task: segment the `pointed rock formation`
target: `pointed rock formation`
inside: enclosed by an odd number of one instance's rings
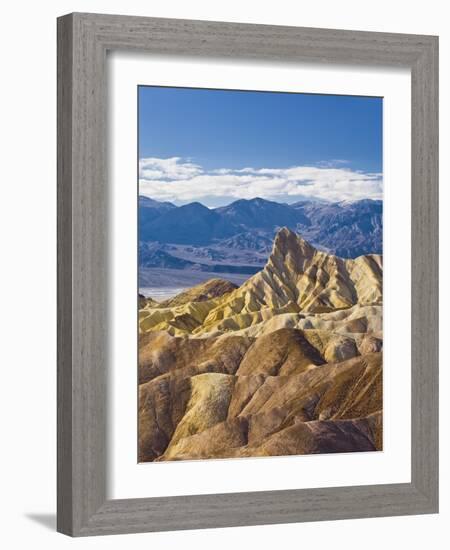
[[[382,256],[372,255],[347,260],[319,251],[291,230],[284,228],[277,233],[270,257],[264,269],[250,278],[244,284],[229,295],[225,301],[208,313],[201,326],[195,330],[196,334],[217,330],[235,330],[246,327],[283,313],[301,312],[318,313],[347,308],[356,304],[369,305],[382,303]]]

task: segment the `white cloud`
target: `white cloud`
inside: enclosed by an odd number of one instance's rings
[[[173,157],[168,159],[146,158],[140,160],[140,176],[139,185],[140,193],[157,200],[183,203],[208,199],[206,202],[214,202],[214,198],[228,197],[232,200],[258,197],[285,202],[293,202],[302,198],[315,198],[332,201],[355,200],[365,198],[382,199],[382,174],[356,171],[343,166],[343,162],[322,163],[318,166],[296,166],[285,168],[249,167],[237,170],[222,168],[211,170],[205,170],[199,165],[178,157]]]
[[[164,179],[177,180],[187,179],[202,173],[202,169],[200,166],[184,160],[178,157],[174,157],[165,159],[153,158],[146,158],[140,159],[139,164],[140,178],[152,180]]]

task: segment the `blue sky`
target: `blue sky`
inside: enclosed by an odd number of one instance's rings
[[[251,198],[254,194],[282,202],[291,202],[308,197],[335,200],[381,197],[382,147],[382,98],[262,92],[252,92],[140,86],[139,91],[139,126],[140,192],[159,200],[170,200],[180,205],[195,199],[210,206],[218,206],[239,198]]]

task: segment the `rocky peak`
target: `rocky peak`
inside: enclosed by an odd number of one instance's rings
[[[316,257],[317,250],[299,235],[285,227],[278,231],[273,244],[272,252],[269,258],[267,266],[279,273],[288,271],[291,275],[304,271],[305,267]]]
[[[374,257],[362,256],[354,260],[346,260],[315,249],[312,245],[294,232],[285,227],[279,230],[275,238],[271,255],[264,269],[249,279],[240,287],[230,294],[226,300],[207,315],[201,330],[208,332],[215,330],[227,330],[235,326],[241,328],[261,321],[272,315],[294,312],[306,312],[319,313],[348,308],[356,304],[380,304],[382,294],[382,269]]]

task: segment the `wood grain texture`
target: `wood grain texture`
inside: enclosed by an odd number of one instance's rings
[[[412,477],[415,487],[433,501],[437,511],[438,503],[438,313],[439,308],[438,289],[438,257],[439,251],[438,232],[438,43],[436,39],[422,53],[413,65],[411,74],[412,82],[412,226],[411,240],[412,262],[412,324],[411,328],[412,386]]]
[[[72,104],[71,100],[72,78],[72,19],[69,17],[58,20],[58,56],[57,63],[58,105],[57,176],[58,180],[57,191],[58,216],[57,223],[57,269],[58,287],[57,360],[58,364],[57,379],[58,402],[57,409],[58,438],[57,453],[57,529],[69,533],[72,523],[72,503],[73,499],[72,470],[72,452],[71,431],[72,423],[72,386],[71,382],[72,368],[72,294],[71,290],[72,270],[72,233],[71,229],[72,209],[71,177],[72,163]]]
[[[438,510],[438,284],[438,42],[437,37],[335,30],[88,14],[71,14],[58,19],[58,460],[58,531],[74,536],[295,522],[394,515],[432,513]],[[239,58],[295,62],[405,66],[411,68],[412,82],[412,482],[402,484],[121,500],[107,500],[106,411],[108,360],[108,303],[108,184],[106,170],[106,51],[124,49],[161,54]]]

